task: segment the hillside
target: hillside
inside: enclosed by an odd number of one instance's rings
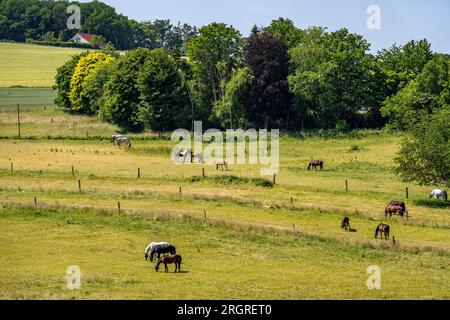
[[[71,55],[85,51],[83,49],[69,48],[63,48],[11,43],[0,43],[0,88],[17,86],[30,87],[51,87],[54,83],[54,79],[56,71]]]

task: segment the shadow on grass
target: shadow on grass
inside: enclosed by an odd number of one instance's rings
[[[450,208],[450,202],[446,202],[442,200],[430,199],[415,199],[417,200],[413,200],[413,203],[418,206],[420,206],[432,208]]]

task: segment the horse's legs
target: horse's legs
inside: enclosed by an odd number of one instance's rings
[[[165,268],[165,272],[168,272],[168,267],[166,262],[164,262]]]

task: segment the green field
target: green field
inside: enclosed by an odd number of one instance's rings
[[[329,139],[281,137],[281,169],[273,188],[259,186],[250,178],[259,178],[259,166],[232,165],[229,172],[216,172],[215,168],[204,165],[177,166],[171,163],[169,154],[174,143],[150,134],[131,135],[133,146],[130,150],[112,146],[107,138],[117,130],[95,118],[68,115],[54,108],[27,108],[23,113],[22,140],[16,139],[16,111],[3,108],[0,125],[0,203],[0,227],[3,253],[0,258],[0,297],[9,299],[26,298],[184,299],[223,298],[266,299],[410,299],[414,298],[431,299],[449,298],[450,272],[450,207],[441,202],[426,201],[430,188],[403,184],[392,174],[393,158],[402,137],[379,132],[360,132],[360,138]],[[144,261],[142,252],[150,241],[172,241],[184,258],[182,274],[155,273],[152,265]],[[383,211],[386,203],[394,199],[406,200],[410,218],[384,218]],[[66,290],[64,277],[68,265],[79,265],[82,271],[82,288],[78,291]],[[367,290],[367,268],[376,264],[382,269],[382,290]],[[379,222],[389,223],[398,243],[373,239],[373,230]],[[325,172],[306,171],[305,166],[312,157],[325,159]],[[358,232],[347,233],[339,228],[343,215],[350,215],[352,227]],[[410,199],[405,199],[405,187],[409,187]],[[23,254],[33,242],[32,254]],[[166,283],[165,290],[157,286],[162,280]],[[349,181],[349,193],[345,189],[345,180]],[[205,167],[206,178],[200,177]],[[118,201],[121,205],[120,215],[117,208]],[[81,192],[76,181],[81,180]],[[138,167],[142,178],[137,178]]]
[[[33,108],[32,112],[35,113],[37,109],[45,109],[50,107],[54,107],[54,103],[55,93],[52,88],[0,88],[0,112],[7,111],[16,110],[18,104],[20,105],[20,109],[23,110]]]
[[[53,86],[57,68],[63,64],[72,55],[85,51],[84,49],[68,48],[61,48],[13,43],[0,43],[0,88],[17,86],[28,87],[49,87]]]

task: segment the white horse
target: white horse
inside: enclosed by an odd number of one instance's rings
[[[447,191],[446,190],[438,189],[434,189],[430,194],[430,199],[432,198],[437,199],[441,198],[445,201],[449,200],[448,199]]]
[[[179,151],[179,156],[184,159],[183,160],[182,163],[186,163],[186,159],[187,161],[188,157],[191,163],[195,162],[195,159],[199,160],[198,161],[198,163],[203,163],[203,158],[202,154],[193,152],[192,149],[187,149],[180,152]]]
[[[169,244],[167,242],[163,242],[155,243],[157,242],[153,242],[147,246],[144,252],[144,256],[146,260],[149,256],[149,253],[153,251],[157,246],[164,246],[164,245],[168,246]]]
[[[114,146],[115,145],[115,141],[119,138],[123,138],[123,137],[122,135],[114,134],[116,135],[112,135],[111,138],[111,142]]]
[[[118,137],[120,138],[116,138],[117,143],[118,141],[118,146],[121,146],[123,144],[127,145],[130,149],[131,147],[131,143],[129,139],[130,138],[122,137]]]

